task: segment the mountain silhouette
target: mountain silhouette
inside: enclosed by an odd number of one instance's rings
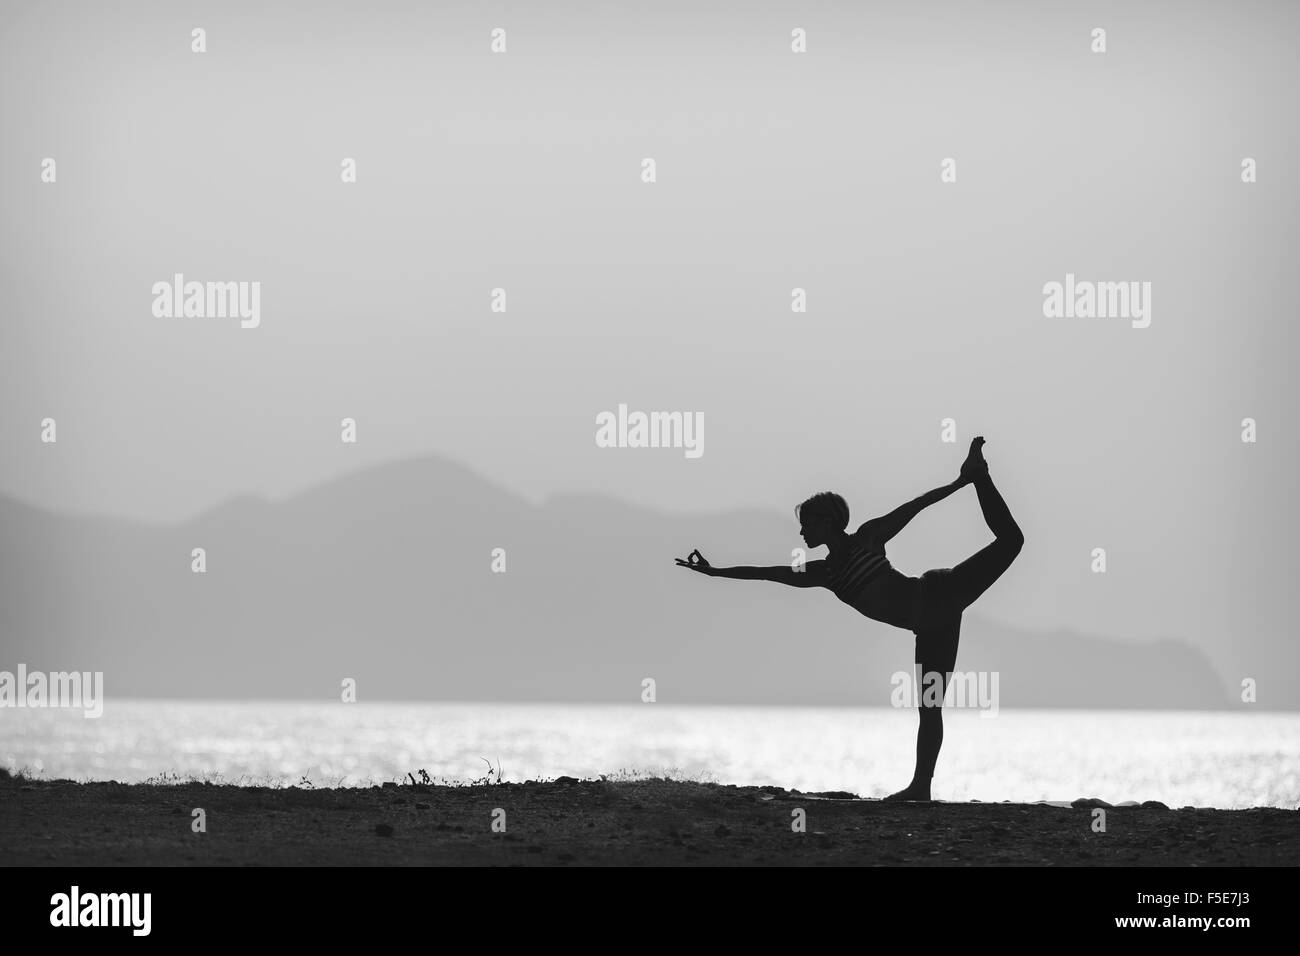
[[[102,517],[62,516],[0,496],[0,655],[0,669],[103,671],[106,697],[339,699],[343,679],[355,678],[358,700],[640,702],[643,678],[653,678],[660,703],[887,705],[895,671],[912,672],[913,635],[865,620],[821,589],[795,590],[761,583],[710,581],[683,573],[672,561],[698,545],[758,564],[785,564],[795,537],[790,518],[777,512],[737,511],[713,515],[668,515],[597,495],[562,495],[536,505],[445,459],[427,458],[375,467],[279,501],[240,496],[179,525],[157,525]],[[1231,706],[1226,686],[1202,652],[1179,640],[1131,643],[1063,631],[1036,632],[999,625],[967,612],[957,669],[999,671],[1000,706],[1206,709]],[[206,549],[207,572],[191,572],[193,548]],[[494,548],[505,549],[506,573],[492,573]]]

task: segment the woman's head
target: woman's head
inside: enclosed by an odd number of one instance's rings
[[[849,520],[849,511],[846,501],[839,495],[828,491],[816,494],[796,507],[795,512],[800,524],[800,533],[809,547],[815,547],[825,544],[846,530]]]

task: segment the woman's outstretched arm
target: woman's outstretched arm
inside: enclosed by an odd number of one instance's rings
[[[796,587],[815,587],[824,584],[823,562],[819,560],[808,562],[803,566],[803,570],[797,570],[790,566],[739,566],[727,568],[719,568],[711,566],[698,551],[694,551],[685,559],[676,559],[676,564],[710,576],[746,580],[764,580]]]
[[[955,481],[930,491],[902,505],[893,511],[883,516],[869,520],[861,526],[858,533],[877,545],[883,545],[896,535],[918,514],[926,508],[944,499],[968,483],[968,479],[960,477]]]

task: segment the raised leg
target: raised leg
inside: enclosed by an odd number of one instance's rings
[[[986,524],[995,536],[995,541],[954,567],[945,580],[948,599],[959,609],[964,609],[974,602],[1010,565],[1019,554],[1024,544],[1024,535],[1012,516],[1003,498],[994,485],[986,466],[976,473],[972,480]],[[972,454],[979,449],[974,444]]]

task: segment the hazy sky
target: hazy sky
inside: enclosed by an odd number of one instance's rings
[[[1223,672],[1274,680],[1300,671],[1292,606],[1297,562],[1295,383],[1297,9],[1291,4],[471,3],[132,5],[6,3],[0,16],[0,492],[54,509],[178,521],[237,493],[279,497],[377,462],[444,454],[527,496],[596,490],[661,509],[711,511],[740,505],[786,510],[813,491],[834,488],[862,520],[953,478],[971,435],[984,433],[994,476],[1029,539],[1018,566],[981,601],[981,612],[1006,620],[1136,638],[1185,637],[1210,650]],[[970,491],[922,516],[890,549],[908,572],[953,564],[988,539]],[[154,318],[151,286],[180,272],[193,281],[260,281],[261,326],[242,330],[237,319]],[[1151,326],[1137,330],[1125,319],[1044,318],[1042,287],[1069,272],[1081,280],[1151,282]],[[595,415],[619,406],[703,414],[705,452],[596,448]],[[41,444],[40,421],[57,419],[58,444]],[[1092,548],[1108,549],[1108,573],[1090,572]],[[359,442],[341,443],[339,421],[357,419]],[[939,442],[945,417],[957,420],[958,446]],[[808,312],[791,313],[791,288],[807,289]],[[1257,159],[1258,183],[1241,183],[1242,158]],[[1258,443],[1239,440],[1245,416],[1258,420]],[[191,53],[191,28],[207,30],[207,53]],[[356,158],[357,183],[340,182],[342,158]],[[807,30],[807,54],[790,52],[793,28]],[[940,183],[940,161],[956,159],[957,182]],[[494,27],[506,29],[507,53],[489,51]],[[1091,53],[1093,27],[1106,28],[1107,52]],[[43,158],[57,160],[57,183],[41,183]],[[507,312],[489,311],[496,287],[507,289]],[[657,182],[640,181],[644,157],[656,159]]]

